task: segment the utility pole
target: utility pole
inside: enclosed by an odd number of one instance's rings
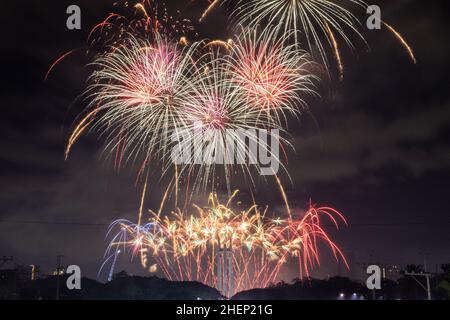
[[[57,267],[56,271],[57,275],[57,281],[56,296],[56,300],[59,300],[60,296],[60,274],[62,267],[62,261],[63,255],[58,255],[57,258]]]
[[[430,278],[432,275],[433,274],[425,273],[405,273],[405,275],[410,276],[427,292],[427,299],[430,300],[431,300],[431,293],[430,282]],[[426,277],[426,287],[415,277],[418,276]]]

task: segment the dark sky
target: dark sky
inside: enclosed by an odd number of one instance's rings
[[[365,31],[371,51],[359,44],[354,52],[344,49],[345,81],[325,81],[321,90],[323,99],[310,98],[310,107],[315,119],[307,115],[289,128],[295,139],[297,154],[290,157],[289,169],[295,184],[287,190],[293,207],[304,208],[311,197],[315,203],[333,206],[343,212],[349,221],[349,227],[336,232],[329,229],[336,241],[355,262],[362,263],[373,261],[388,264],[423,263],[425,256],[429,266],[450,261],[450,106],[449,83],[450,50],[448,16],[450,5],[446,0],[392,0],[376,2],[381,5],[384,19],[397,28],[414,48],[419,64],[413,66],[404,49],[387,30]],[[93,25],[111,11],[113,1],[9,1],[2,5],[2,49],[0,140],[0,255],[13,255],[25,264],[38,264],[48,271],[54,266],[57,254],[64,254],[66,263],[79,264],[88,276],[95,277],[106,246],[105,236],[108,222],[120,218],[134,218],[139,204],[141,184],[135,184],[136,173],[132,168],[118,173],[101,156],[101,142],[94,133],[81,139],[69,160],[64,162],[64,146],[72,122],[85,105],[76,99],[85,87],[90,57],[80,53],[61,63],[46,82],[42,80],[50,64],[63,53],[86,45],[86,37]],[[210,37],[226,35],[226,10],[222,8],[213,13],[199,32]],[[66,9],[69,4],[78,4],[82,8],[83,20],[82,31],[70,31],[65,28]],[[270,183],[258,186],[257,199],[276,208],[281,207],[281,198]],[[325,253],[322,266],[316,274],[320,276],[337,273],[338,267]],[[154,209],[162,192],[158,184],[152,184],[145,207]],[[139,273],[139,263],[121,259],[120,267]],[[200,4],[188,10],[186,14],[198,17],[204,5]]]

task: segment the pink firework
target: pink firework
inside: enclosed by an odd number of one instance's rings
[[[274,33],[269,30],[259,32],[255,29],[243,29],[233,44],[227,60],[229,64],[229,69],[232,73],[232,81],[237,88],[239,96],[247,107],[257,109],[270,115],[274,123],[279,123],[285,113],[297,114],[305,106],[304,95],[314,93],[313,82],[315,78],[309,70],[311,63],[307,54],[293,45],[286,44],[284,39],[278,40],[274,37]]]
[[[326,207],[316,208],[312,206],[301,216],[285,219],[271,219],[266,216],[267,210],[261,211],[257,205],[243,210],[233,210],[231,203],[236,193],[223,205],[215,194],[209,195],[209,206],[202,208],[194,205],[197,212],[192,214],[179,210],[165,217],[155,214],[144,224],[136,224],[123,220],[116,221],[111,226],[110,232],[119,227],[119,233],[112,237],[106,256],[121,248],[128,249],[132,255],[139,255],[144,268],[148,268],[148,261],[154,261],[167,279],[178,281],[199,281],[223,291],[227,296],[231,296],[236,292],[269,285],[280,279],[280,275],[290,261],[298,262],[299,277],[309,276],[311,268],[320,263],[319,243],[323,243],[330,248],[336,259],[341,259],[347,264],[343,254],[324,229],[322,217],[331,220],[337,229],[339,220],[345,221],[344,217],[334,209]],[[227,276],[222,275],[227,269]]]
[[[196,46],[180,47],[178,43],[167,40],[164,36],[158,36],[154,42],[136,40],[131,35],[127,43],[98,58],[93,64],[97,69],[91,77],[92,84],[86,93],[92,98],[89,108],[97,110],[97,115],[95,121],[95,127],[100,127],[108,138],[107,149],[115,150],[118,161],[134,159],[139,156],[148,159],[153,156],[163,159],[168,147],[169,138],[172,132],[183,126],[183,108],[186,98],[192,90],[194,83],[190,76],[192,65],[192,55]]]

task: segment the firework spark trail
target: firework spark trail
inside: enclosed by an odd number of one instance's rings
[[[61,56],[51,64],[44,78],[47,80],[54,68],[65,59],[76,51],[83,49],[89,50],[95,46],[99,46],[103,49],[108,46],[119,46],[128,34],[140,35],[144,38],[152,37],[154,33],[164,34],[171,38],[181,34],[185,35],[190,34],[196,34],[195,30],[190,20],[186,19],[175,19],[167,10],[163,4],[155,5],[154,0],[145,0],[131,7],[134,9],[130,14],[129,6],[127,1],[123,1],[123,9],[129,13],[124,15],[116,13],[111,13],[105,18],[98,23],[91,29],[87,38],[88,47],[79,48],[70,51]],[[137,12],[142,13],[143,17],[138,15]]]
[[[178,207],[179,190],[179,186],[180,182],[178,166],[176,165],[174,165],[175,171],[174,181],[175,187],[175,207]]]
[[[256,204],[247,210],[236,211],[231,208],[233,199],[237,196],[235,191],[226,204],[222,204],[214,193],[209,198],[209,206],[204,208],[194,206],[198,213],[191,215],[179,210],[174,212],[169,216],[163,217],[153,212],[147,224],[137,225],[125,220],[118,220],[111,225],[109,235],[115,228],[120,228],[119,234],[113,236],[105,257],[117,248],[128,247],[133,254],[140,254],[143,262],[147,263],[153,258],[167,278],[182,281],[199,281],[212,286],[217,286],[217,270],[215,266],[218,250],[230,247],[232,254],[233,282],[237,291],[258,287],[264,287],[275,281],[285,264],[292,258],[297,258],[300,276],[309,275],[309,269],[316,264],[320,264],[318,241],[322,240],[329,246],[336,259],[342,259],[347,263],[342,252],[326,233],[321,224],[321,216],[327,217],[338,228],[338,219],[345,222],[344,217],[336,210],[328,207],[318,208],[311,206],[303,216],[292,217],[287,220],[267,219],[266,212],[261,212]]]
[[[52,64],[49,68],[44,78],[44,81],[46,81],[55,67],[62,61],[70,55],[77,51],[76,49],[72,50],[71,50],[61,56],[55,61]]]
[[[216,46],[221,46],[225,48],[227,50],[231,50],[233,46],[234,43],[232,39],[228,39],[227,41],[217,39],[209,42],[205,45],[205,47]]]
[[[148,20],[149,18],[149,16],[144,5],[145,4],[139,3],[135,5],[135,7],[136,9],[141,11]]]
[[[91,77],[92,84],[88,89],[86,95],[92,99],[89,108],[95,107],[99,112],[94,128],[101,128],[108,141],[106,148],[111,150],[123,146],[123,156],[127,161],[131,159],[135,160],[139,157],[148,158],[150,154],[154,158],[162,158],[166,155],[171,134],[183,125],[183,117],[181,109],[188,92],[196,84],[189,76],[195,46],[180,48],[177,43],[172,42],[161,36],[156,36],[156,42],[140,41],[130,36],[128,44],[120,47],[98,58],[93,65],[98,69]]]
[[[101,33],[102,33],[105,27],[111,27],[115,24],[109,22],[110,20],[114,18],[119,18],[120,20],[121,16],[120,15],[113,13],[111,13],[102,21],[92,28],[89,34],[87,40],[89,44],[91,38],[98,29],[100,29]]]
[[[287,45],[285,40],[289,37],[289,33],[279,39],[275,38],[276,30],[265,29],[262,33],[257,29],[242,28],[235,40],[230,53],[227,58],[233,82],[242,100],[243,105],[249,112],[256,108],[269,118],[269,126],[281,127],[282,119],[286,122],[286,114],[297,116],[303,108],[308,108],[304,98],[310,95],[316,95],[313,83],[319,79],[308,70],[312,64],[308,54],[294,45]]]
[[[276,181],[281,193],[289,218],[290,219],[292,219],[292,213],[289,204],[288,198],[282,183],[278,175],[275,175],[275,177]]]
[[[188,39],[184,36],[180,38],[179,43],[181,45],[185,46],[189,45],[189,43]]]
[[[348,34],[348,30],[366,43],[364,37],[358,29],[360,24],[357,18],[347,7],[354,7],[362,9],[367,8],[362,0],[344,0],[340,1],[320,0],[294,0],[290,1],[278,0],[243,0],[235,11],[233,15],[240,24],[248,25],[254,27],[266,22],[268,26],[273,25],[277,26],[278,34],[283,35],[290,32],[292,33],[296,43],[299,44],[299,36],[302,35],[305,39],[312,53],[315,49],[318,51],[320,59],[328,69],[329,65],[326,52],[326,46],[332,46],[332,40],[327,30],[327,26],[342,38],[350,48],[353,48],[353,42]],[[325,37],[325,42],[320,38]]]
[[[86,129],[91,125],[94,120],[93,118],[97,112],[98,111],[94,109],[81,120],[75,128],[69,138],[68,142],[66,146],[65,155],[65,159],[67,162],[70,153],[73,146]]]
[[[142,218],[144,205],[146,192],[147,191],[148,177],[147,178],[145,182],[141,198],[141,202],[139,210],[138,222],[138,226],[140,226],[142,222]]]
[[[336,61],[338,65],[339,73],[339,80],[342,81],[343,81],[344,77],[344,67],[339,49],[339,46],[334,34],[328,24],[326,24],[327,31],[329,34],[332,45],[334,49],[334,54]]]
[[[150,158],[163,164],[163,174],[173,167],[169,160],[170,146],[173,142],[173,137],[180,137],[188,131],[195,133],[191,142],[202,147],[205,155],[195,177],[192,192],[205,187],[212,176],[212,186],[216,172],[214,158],[219,149],[227,157],[227,141],[239,141],[238,130],[277,129],[284,133],[280,118],[286,119],[284,112],[296,114],[299,103],[304,105],[301,93],[311,93],[312,77],[303,67],[309,63],[304,54],[293,47],[269,46],[270,39],[266,37],[262,46],[267,46],[267,51],[257,45],[256,40],[239,39],[224,57],[213,51],[199,58],[194,58],[201,43],[180,47],[177,42],[172,42],[161,36],[155,36],[155,42],[137,40],[130,35],[128,42],[101,56],[92,64],[98,70],[93,73],[86,95],[91,101],[88,109],[95,108],[96,115],[92,129],[99,129],[106,138],[105,152],[116,153],[116,162],[120,168],[123,162],[133,162],[145,158],[142,167],[147,164]],[[180,175],[194,173],[198,158],[180,169]],[[243,160],[250,154],[249,146],[240,144],[237,151]],[[70,140],[68,151],[86,128],[84,125]],[[229,191],[232,168],[223,165]],[[241,165],[245,174],[254,183],[249,165]],[[255,137],[255,143],[270,154],[274,154],[267,146],[261,146],[261,141]],[[284,138],[280,138],[283,145],[291,146]],[[212,143],[207,145],[204,139],[206,134]],[[258,106],[258,101],[265,101],[265,106]],[[257,161],[250,161],[259,171]],[[253,100],[248,100],[249,93]],[[205,74],[204,69],[210,70]]]
[[[209,15],[211,11],[215,9],[215,7],[223,0],[214,0],[207,8],[203,13],[200,19],[199,18],[199,22],[201,22]]]
[[[261,169],[255,155],[250,150],[252,145],[258,146],[260,151],[272,156],[279,162],[278,157],[269,146],[259,139],[257,135],[246,135],[251,143],[247,144],[240,139],[241,134],[250,131],[256,133],[258,129],[278,129],[284,135],[284,130],[280,127],[274,125],[268,116],[258,108],[249,107],[242,97],[243,93],[234,77],[235,73],[229,69],[233,66],[230,61],[232,53],[228,53],[224,56],[220,56],[215,51],[211,51],[201,58],[208,63],[196,69],[195,78],[201,79],[186,98],[184,108],[186,117],[184,121],[185,131],[180,131],[178,147],[182,150],[190,150],[190,146],[197,146],[196,150],[202,150],[201,156],[195,152],[189,156],[190,160],[186,162],[181,166],[179,175],[192,176],[192,192],[207,188],[208,184],[215,185],[216,175],[223,175],[226,181],[227,190],[231,193],[231,177],[233,169],[240,169],[244,177],[254,185],[253,177],[254,173],[253,168],[259,173]],[[281,136],[281,141],[287,145],[290,144]],[[250,157],[249,162],[238,161]],[[285,165],[281,164],[282,170],[286,171]],[[217,171],[220,167],[224,171]],[[184,135],[186,131],[190,135]],[[204,72],[207,67],[208,73]],[[187,140],[186,136],[191,136]]]
[[[133,27],[123,26],[120,16],[109,15],[107,19],[93,29],[105,34],[114,25],[118,25],[121,40],[113,44],[108,51],[97,58],[92,65],[96,68],[90,79],[91,83],[86,92],[86,97],[92,100],[87,110],[94,108],[98,111],[94,120],[77,132],[74,139],[70,139],[66,156],[82,133],[92,124],[92,129],[97,129],[106,140],[104,149],[107,156],[115,154],[117,167],[121,168],[124,164],[140,162],[140,175],[152,161],[162,165],[163,176],[173,167],[169,158],[171,138],[191,129],[195,133],[193,141],[202,145],[201,139],[207,134],[213,141],[205,150],[207,160],[212,160],[214,154],[221,149],[226,153],[226,142],[240,138],[229,133],[238,130],[278,129],[287,136],[281,124],[287,122],[287,114],[299,115],[301,108],[307,108],[303,97],[313,92],[313,76],[308,68],[310,62],[306,54],[294,46],[284,46],[282,42],[273,41],[273,32],[260,33],[244,30],[233,39],[223,42],[216,40],[209,43],[199,42],[189,43],[185,37],[173,42],[166,34],[159,34],[157,26],[152,29],[150,40],[139,40],[123,30],[135,29],[136,22],[132,22]],[[216,166],[207,164],[195,169],[196,164],[181,166],[177,180],[193,175],[192,192],[207,188],[208,183],[215,186]],[[254,186],[253,173],[261,171],[259,167],[253,164],[238,166]],[[227,188],[231,190],[231,178],[236,166],[224,165],[224,172]],[[205,55],[199,55],[203,49],[217,45],[225,47],[228,51],[223,55],[212,51]],[[239,145],[238,155],[244,159],[249,152],[249,146]],[[150,14],[142,2],[135,7],[149,18]],[[281,146],[293,147],[282,136]],[[265,150],[274,155],[267,145]],[[196,123],[202,123],[199,131]],[[256,144],[261,145],[258,138]],[[283,163],[281,168],[286,171]]]
[[[417,61],[412,48],[411,47],[406,41],[401,34],[397,31],[390,25],[387,23],[383,21],[382,22],[396,38],[397,38],[407,51],[411,59],[414,64],[417,64]]]
[[[189,43],[187,35],[194,30],[187,20],[174,20],[165,9],[160,16],[150,0],[131,6],[137,16],[132,19],[113,13],[94,27],[87,38],[90,45],[101,45],[101,53],[93,63],[95,69],[86,95],[91,101],[85,116],[75,126],[68,140],[65,155],[66,159],[79,137],[90,127],[99,130],[106,141],[105,152],[116,156],[116,165],[120,168],[123,163],[141,161],[139,176],[147,175],[139,209],[138,224],[121,219],[113,223],[108,232],[112,238],[105,255],[106,263],[117,256],[121,248],[130,250],[133,258],[138,256],[142,265],[151,272],[162,271],[169,280],[196,280],[218,287],[216,261],[222,250],[232,250],[232,267],[236,291],[265,286],[275,281],[285,265],[292,259],[297,260],[299,277],[308,276],[313,265],[321,265],[318,245],[322,241],[328,246],[336,259],[342,259],[348,267],[343,253],[324,230],[321,220],[324,216],[338,228],[338,222],[346,219],[337,211],[329,207],[316,208],[311,204],[306,213],[301,215],[290,207],[286,192],[279,177],[275,177],[288,214],[287,220],[266,218],[268,207],[262,212],[255,202],[251,208],[237,211],[232,208],[237,192],[233,193],[226,204],[222,204],[215,194],[210,195],[207,207],[194,206],[196,213],[188,214],[189,188],[194,192],[208,184],[216,185],[217,168],[209,162],[220,148],[226,156],[225,141],[239,139],[232,134],[238,129],[278,129],[285,135],[283,128],[289,116],[299,116],[307,107],[304,96],[314,94],[315,78],[311,71],[311,59],[299,46],[300,33],[305,37],[312,55],[316,49],[327,69],[326,46],[332,49],[342,78],[344,70],[338,41],[343,39],[349,47],[354,47],[348,30],[365,42],[358,30],[359,21],[346,6],[365,7],[361,0],[251,0],[240,6],[235,15],[241,22],[238,34],[228,41],[216,40]],[[175,174],[164,194],[159,210],[144,222],[144,203],[148,180],[147,166],[154,161],[162,164],[163,175],[174,166],[168,159],[171,137],[179,135],[185,128],[194,132],[193,141],[205,148],[204,133],[211,139],[205,150],[206,164],[175,166]],[[179,182],[187,180],[185,207],[163,217],[166,204],[175,188],[175,208],[178,204]],[[391,26],[383,22],[406,49],[413,62],[417,62],[412,49],[403,37]],[[227,189],[231,195],[231,175],[240,173],[237,166],[224,166]],[[220,4],[220,0],[213,0],[200,17],[200,23]],[[242,164],[240,168],[244,178],[254,183],[250,166]],[[59,63],[74,51],[70,51],[59,58],[49,67],[45,80]],[[241,145],[237,153],[243,158],[248,152],[248,146]],[[268,21],[267,27],[260,33],[257,25]],[[282,148],[290,145],[284,138],[280,138]],[[148,267],[152,259],[158,264]],[[119,227],[119,234],[112,234]]]
[[[152,40],[156,40],[155,36],[163,34],[171,40],[177,38],[196,34],[195,30],[190,20],[186,19],[179,19],[170,14],[164,4],[156,4],[154,0],[145,0],[138,3],[133,6],[129,6],[128,2],[123,2],[123,14],[113,13],[109,14],[104,20],[100,22],[90,31],[87,42],[92,47],[97,46],[102,51],[109,46],[118,47],[122,45],[124,41],[126,42],[129,34],[131,34],[137,38]]]

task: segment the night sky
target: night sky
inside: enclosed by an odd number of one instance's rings
[[[336,207],[348,218],[349,226],[336,232],[329,226],[330,233],[351,259],[356,270],[363,264],[371,262],[387,264],[427,263],[434,272],[435,264],[450,263],[450,96],[449,91],[450,51],[448,15],[450,4],[447,0],[391,0],[379,1],[384,19],[396,27],[414,49],[419,64],[412,64],[405,50],[387,30],[365,31],[370,49],[357,42],[354,52],[343,48],[345,75],[344,82],[324,80],[320,89],[323,99],[309,97],[311,115],[305,114],[300,122],[293,122],[289,127],[297,152],[289,157],[289,169],[295,185],[286,187],[293,208],[305,208],[311,198],[314,203]],[[102,157],[102,140],[94,133],[84,136],[75,147],[68,161],[64,162],[64,149],[71,124],[87,104],[76,98],[83,92],[90,69],[86,67],[93,55],[75,54],[57,66],[46,82],[44,77],[49,66],[62,54],[72,49],[85,47],[88,31],[111,11],[113,1],[33,1],[9,1],[2,4],[1,86],[0,149],[0,255],[14,256],[22,263],[40,265],[44,271],[50,271],[56,263],[56,255],[63,254],[65,264],[79,264],[87,277],[96,277],[107,243],[105,239],[108,224],[115,219],[136,217],[142,184],[136,182],[136,171],[133,167],[116,172],[111,164]],[[198,31],[207,37],[227,37],[227,12],[224,6],[215,11]],[[256,196],[259,203],[269,204],[275,210],[281,208],[282,200],[271,182],[259,184]],[[76,3],[82,8],[82,31],[66,30],[66,7]],[[145,206],[149,209],[158,206],[163,190],[157,182],[150,186]],[[337,274],[339,267],[325,252],[322,267],[312,274],[320,276]],[[142,273],[138,262],[123,257],[119,266],[133,273]],[[186,16],[199,17],[205,2],[200,2],[186,10]],[[243,190],[243,200],[249,195]]]

